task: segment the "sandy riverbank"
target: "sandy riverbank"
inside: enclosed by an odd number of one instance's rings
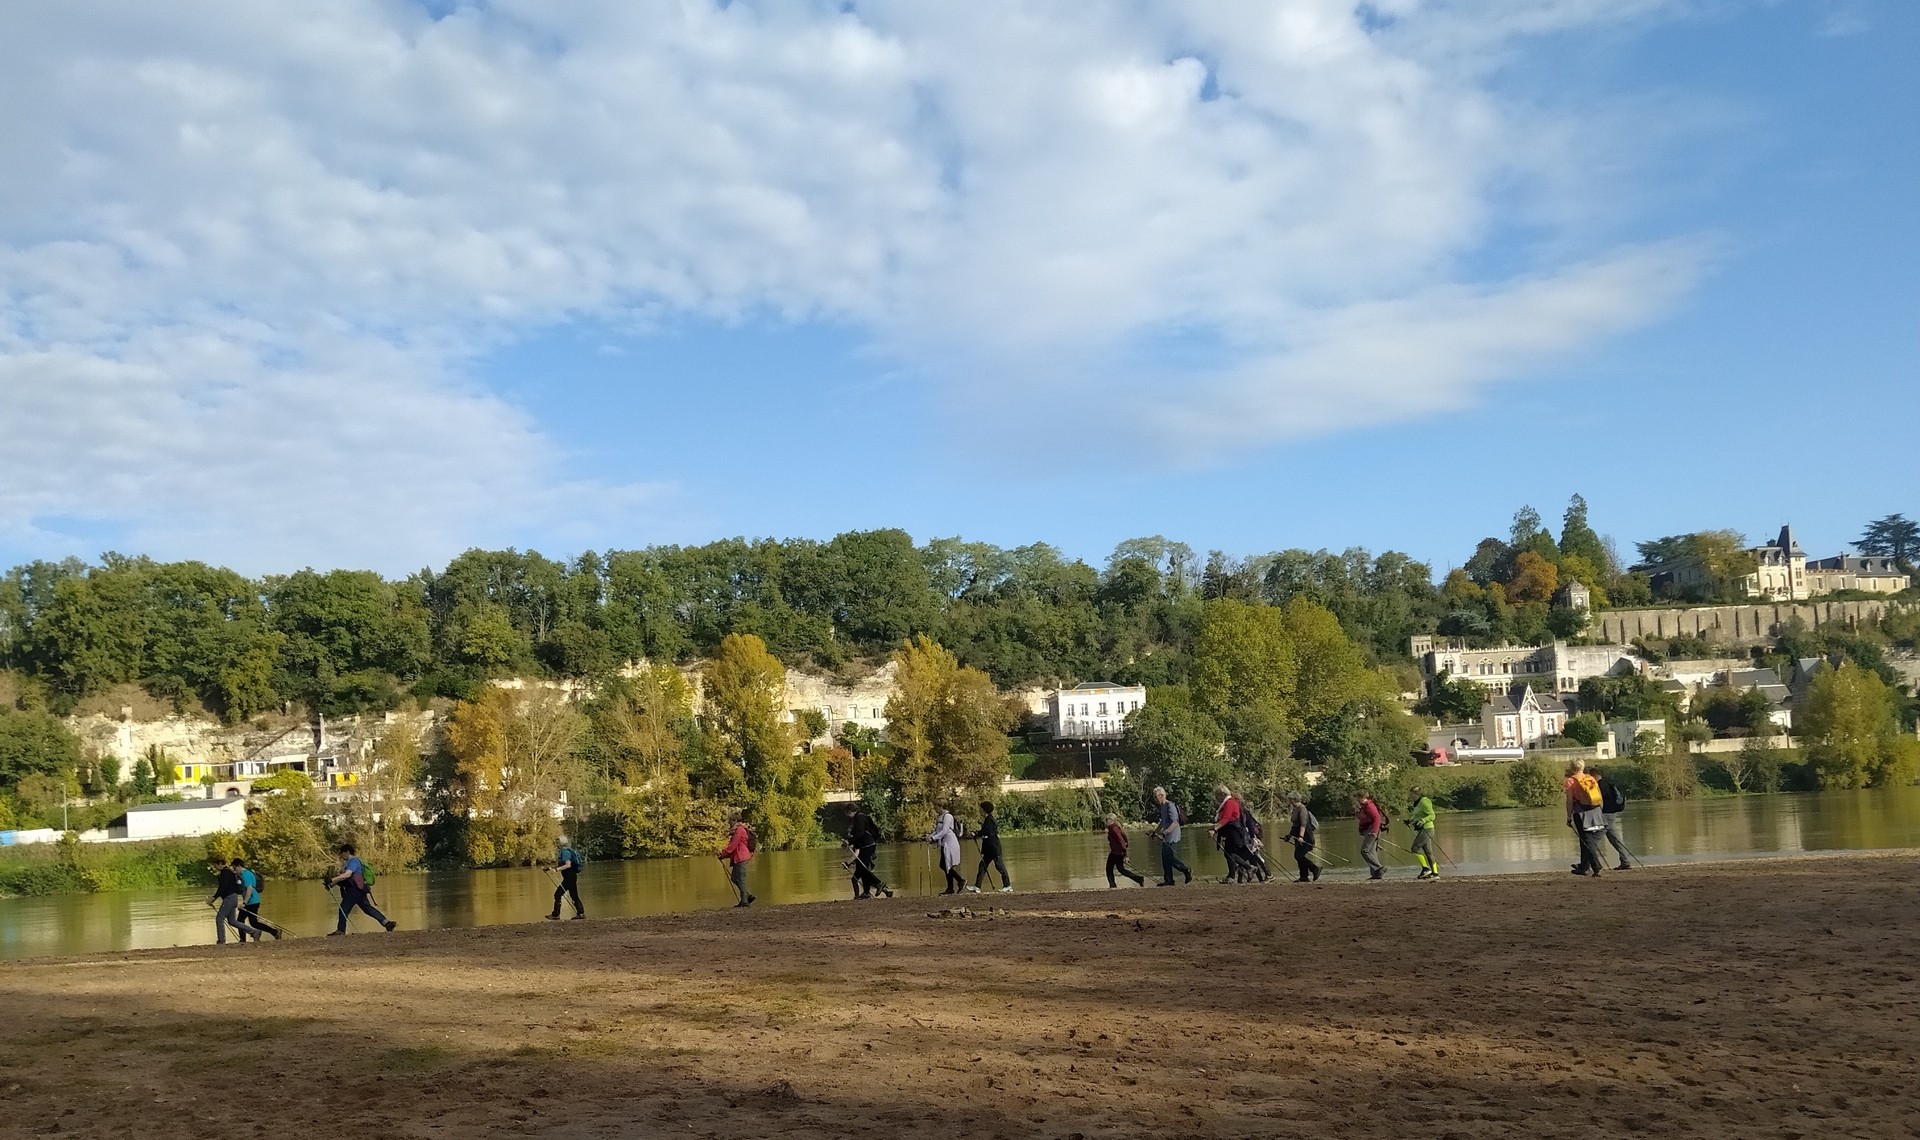
[[[1920,905],[1913,854],[1653,868],[1591,882],[1568,876],[972,897],[976,917],[929,917],[930,899],[812,905],[650,918],[302,940],[260,947],[161,951],[0,965],[0,1135],[666,1136],[1421,1137],[1425,1140],[1527,1136],[1909,1137],[1920,1133]]]

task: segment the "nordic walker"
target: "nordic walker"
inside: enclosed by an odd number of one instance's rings
[[[969,889],[973,893],[978,893],[987,877],[990,866],[997,869],[1002,880],[1001,893],[1012,892],[1010,877],[1004,861],[993,804],[982,800],[979,839],[980,858],[974,883]]]
[[[1440,878],[1440,868],[1437,860],[1434,830],[1436,815],[1431,799],[1427,796],[1416,791],[1415,798],[1409,805],[1406,820],[1413,832],[1410,850],[1422,869],[1416,879],[1423,880],[1432,880]]]
[[[586,916],[578,888],[578,876],[584,860],[576,849],[572,848],[568,837],[562,834],[557,840],[556,866],[560,879],[553,896],[552,909],[547,920],[560,920],[563,896],[570,898],[574,910],[573,919],[584,920]]]
[[[1596,768],[1593,773],[1597,779],[1602,798],[1602,814],[1605,838],[1619,858],[1615,869],[1619,871],[1633,870],[1631,855],[1624,843],[1618,818],[1627,808],[1626,797],[1618,785]]]
[[[1564,784],[1567,825],[1577,833],[1581,860],[1573,866],[1571,873],[1599,878],[1602,872],[1601,837],[1605,829],[1603,800],[1598,781],[1586,771],[1584,761],[1575,759]]]
[[[252,932],[255,942],[262,941],[262,934],[269,934],[277,940],[281,939],[282,931],[276,926],[261,919],[258,914],[261,903],[261,889],[263,884],[259,875],[247,867],[244,859],[236,857],[230,861],[230,866],[237,869],[243,888],[243,896],[239,916],[240,924],[247,929],[242,931],[241,939],[245,941],[248,929]]]
[[[226,931],[229,926],[239,934],[241,944],[245,942],[248,930],[239,920],[239,909],[246,893],[238,868],[230,864],[222,865],[216,861],[214,867],[217,873],[214,891],[208,900],[208,906],[216,908],[216,944],[225,945],[227,941]]]
[[[1263,882],[1270,878],[1270,871],[1264,856],[1264,825],[1254,813],[1251,803],[1245,799],[1241,799],[1241,828],[1245,843],[1250,867]]]
[[[728,842],[718,853],[718,858],[726,865],[731,883],[737,894],[736,908],[748,907],[757,899],[746,886],[746,867],[752,856],[753,843],[751,830],[745,822],[739,809],[732,809],[729,814],[730,829]]]
[[[1184,882],[1190,884],[1192,880],[1191,869],[1178,857],[1177,846],[1181,837],[1182,813],[1178,805],[1170,800],[1165,787],[1154,787],[1153,792],[1157,814],[1157,820],[1151,834],[1160,840],[1163,874],[1159,886],[1175,886],[1174,874],[1177,869],[1184,877]]]
[[[370,883],[366,868],[358,856],[354,844],[341,844],[338,851],[342,861],[340,870],[328,880],[340,890],[340,900],[336,930],[328,936],[347,934],[350,913],[356,909],[361,910],[391,933],[398,925],[375,908],[370,897]]]
[[[1293,844],[1298,876],[1296,882],[1306,882],[1317,881],[1321,870],[1310,857],[1317,840],[1317,819],[1304,802],[1299,792],[1289,793],[1290,813],[1288,841]]]
[[[1355,816],[1360,836],[1360,853],[1369,868],[1369,880],[1379,880],[1384,878],[1384,866],[1378,853],[1383,829],[1386,825],[1385,816],[1370,794],[1362,792],[1355,805]]]
[[[857,807],[848,829],[848,843],[853,852],[853,873],[856,889],[856,898],[867,898],[876,892],[892,898],[893,892],[878,876],[875,865],[880,834],[877,827],[864,807]]]
[[[945,888],[940,894],[947,895],[962,893],[967,885],[959,868],[961,856],[958,831],[953,813],[943,804],[934,829],[926,838],[927,842],[935,844],[939,847],[940,866],[945,875]]]
[[[1116,873],[1131,880],[1140,886],[1144,886],[1144,877],[1130,867],[1127,862],[1129,846],[1129,838],[1117,815],[1108,814],[1105,820],[1109,850],[1106,862],[1106,875],[1110,888],[1117,888]]]
[[[1241,827],[1241,802],[1228,785],[1217,786],[1216,793],[1220,800],[1213,829],[1216,843],[1225,857],[1229,872],[1222,882],[1243,882],[1256,873],[1246,849],[1244,834]]]

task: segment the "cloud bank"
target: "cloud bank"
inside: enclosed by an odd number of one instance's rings
[[[1490,77],[1533,37],[1646,18],[1664,5],[1576,0],[1497,4],[1299,0],[1283,5],[748,3],[519,0],[428,6],[391,0],[73,1],[0,13],[0,529],[17,546],[104,527],[133,548],[237,563],[416,565],[467,544],[560,533],[644,538],[647,513],[669,488],[582,481],[530,416],[463,379],[488,349],[554,322],[588,315],[850,322],[958,406],[1068,406],[1167,463],[1205,462],[1240,449],[1464,405],[1494,383],[1659,315],[1690,283],[1701,253],[1686,242],[1594,249],[1546,222],[1579,177],[1578,125],[1502,96]]]

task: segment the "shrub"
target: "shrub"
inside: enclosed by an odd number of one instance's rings
[[[1520,805],[1531,807],[1551,806],[1561,801],[1563,795],[1564,781],[1555,765],[1542,758],[1530,757],[1515,765],[1508,773],[1509,792],[1513,800]]]
[[[1041,793],[1009,793],[1002,796],[995,807],[1002,831],[1069,831],[1093,829],[1096,825],[1095,798],[1091,791],[1071,788],[1055,788]]]
[[[1409,782],[1410,791],[1429,795],[1436,807],[1456,810],[1471,810],[1480,808],[1512,805],[1507,774],[1502,767],[1490,765],[1472,765],[1415,769]],[[1395,805],[1388,803],[1390,812]]]

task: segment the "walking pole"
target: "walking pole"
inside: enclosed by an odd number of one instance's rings
[[[1436,836],[1434,840],[1435,847],[1446,860],[1450,867],[1457,871],[1459,869],[1458,865],[1440,844]]]
[[[1350,860],[1332,853],[1323,851],[1316,845],[1307,852],[1310,858],[1317,857],[1323,859],[1333,859],[1343,863],[1350,863]],[[1290,837],[1283,837],[1284,842],[1298,846],[1298,841]]]

